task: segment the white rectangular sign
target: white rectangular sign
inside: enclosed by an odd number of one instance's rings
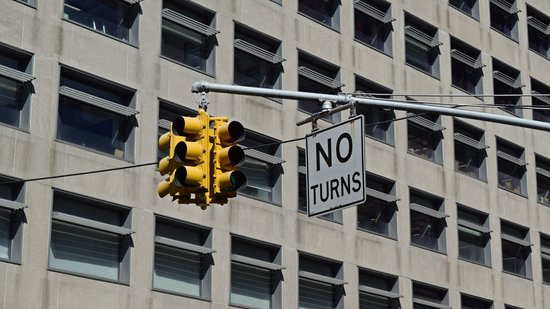
[[[365,175],[364,152],[364,117],[360,115],[328,128],[310,133],[306,137],[307,192],[307,202],[308,216],[316,216],[365,202]]]

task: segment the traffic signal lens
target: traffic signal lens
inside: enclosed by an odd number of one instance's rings
[[[236,121],[232,121],[223,125],[218,128],[218,135],[221,141],[226,144],[236,143],[242,141],[245,136],[245,130],[243,126],[240,122]]]
[[[180,163],[186,161],[199,161],[200,158],[203,152],[203,148],[201,144],[197,142],[181,142],[176,145],[174,152],[174,160]]]
[[[245,154],[242,148],[238,146],[232,146],[230,147],[224,148],[219,151],[218,156],[220,163],[221,167],[228,169],[239,165],[243,163],[245,159]]]
[[[198,167],[188,166],[182,166],[177,168],[175,172],[174,180],[174,184],[179,187],[198,186],[203,178],[203,173],[202,169]]]
[[[229,192],[237,190],[242,187],[246,185],[247,181],[246,175],[242,172],[237,170],[235,171],[227,172],[219,175],[218,184],[221,192]]]

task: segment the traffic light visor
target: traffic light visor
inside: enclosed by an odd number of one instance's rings
[[[247,180],[246,175],[242,172],[237,170],[235,171],[227,172],[220,175],[217,181],[221,192],[229,192],[237,190],[242,187],[246,186]]]
[[[235,143],[241,141],[245,138],[245,130],[243,126],[240,122],[236,121],[232,121],[223,125],[218,128],[218,135],[220,139],[223,143],[228,144]]]
[[[243,150],[240,146],[235,145],[233,146],[227,147],[220,150],[218,154],[218,159],[221,167],[226,169],[235,167],[243,163],[245,159],[245,154]]]
[[[199,135],[201,132],[203,126],[201,120],[195,117],[189,117],[181,116],[176,118],[173,122],[172,127],[172,132],[176,135],[180,136],[191,135]]]

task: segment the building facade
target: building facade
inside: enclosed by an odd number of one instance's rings
[[[242,122],[247,129],[247,160],[241,168],[248,177],[248,186],[226,205],[212,205],[205,210],[159,198],[156,189],[162,179],[154,163],[165,155],[157,149],[157,140],[177,115],[195,115],[198,96],[190,92],[192,83],[201,80],[220,83],[334,94],[342,92],[427,104],[474,105],[468,109],[543,121],[550,121],[550,77],[550,3],[546,0],[328,0],[324,1],[302,0],[1,0],[0,21],[0,308],[285,308],[550,308],[550,147],[545,144],[548,132],[425,113],[415,114],[360,105],[357,111],[365,116],[366,203],[312,219],[306,215],[305,141],[285,142],[305,136],[312,128],[295,124],[320,109],[321,102],[301,101],[210,93],[208,112]],[[348,111],[322,119],[321,128],[348,118]],[[125,169],[66,177],[47,177],[115,168]]]

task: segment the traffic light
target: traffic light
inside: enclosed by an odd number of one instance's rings
[[[178,117],[173,121],[170,131],[162,135],[159,139],[159,150],[165,150],[169,149],[169,155],[159,161],[159,171],[161,175],[169,174],[169,178],[161,182],[158,186],[158,193],[160,197],[164,197],[169,194],[180,203],[188,203],[193,202],[199,205],[208,204],[209,180],[210,182],[210,154],[211,148],[209,128],[210,121],[209,116],[203,109],[199,109],[199,114],[195,117],[186,117],[182,116]]]
[[[212,178],[211,183],[213,189],[211,197],[213,203],[222,204],[227,203],[227,199],[236,196],[236,191],[240,188],[246,185],[247,180],[244,173],[235,168],[245,161],[245,154],[242,148],[235,144],[245,138],[245,130],[243,126],[240,122],[234,121],[228,122],[227,117],[215,117],[214,121],[213,136],[214,134],[213,161],[211,167]]]

